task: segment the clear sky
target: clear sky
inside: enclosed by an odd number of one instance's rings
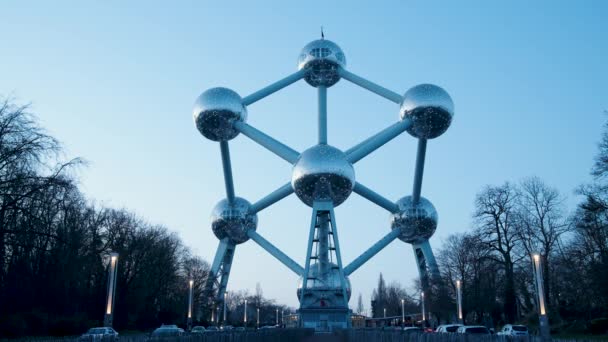
[[[91,163],[81,174],[81,185],[88,197],[100,204],[131,209],[152,222],[164,224],[176,231],[197,254],[212,261],[217,242],[208,222],[212,206],[225,195],[218,144],[202,137],[193,125],[191,110],[195,98],[208,87],[225,86],[246,95],[295,71],[298,53],[307,42],[319,38],[322,24],[327,38],[341,45],[351,70],[401,94],[418,83],[435,83],[445,88],[455,101],[456,113],[451,128],[442,136],[429,142],[422,195],[434,202],[439,214],[439,228],[430,243],[437,248],[448,234],[470,230],[474,196],[486,184],[500,184],[536,174],[567,195],[572,208],[574,187],[586,181],[608,106],[608,1],[478,1],[382,1],[366,2],[344,1],[267,2],[197,1],[4,1],[0,7],[0,93],[30,103],[45,127],[65,145],[68,156],[81,156]],[[330,145],[345,149],[398,120],[398,106],[342,80],[328,91]],[[249,107],[249,123],[300,151],[316,143],[316,90],[302,81]],[[393,200],[411,193],[416,141],[405,133],[356,165],[357,179]],[[267,296],[296,307],[296,276],[251,241],[237,247],[228,289],[254,289],[258,281]],[[254,202],[290,179],[290,166],[241,135],[231,142],[236,194]],[[344,262],[349,262],[390,230],[387,212],[354,195],[336,210]],[[303,265],[311,210],[293,196],[259,214],[259,232]],[[417,274],[411,247],[397,240],[351,276],[354,307],[358,293],[363,293],[366,307],[380,271],[387,280],[410,285]]]

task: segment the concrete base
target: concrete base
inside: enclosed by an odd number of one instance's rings
[[[330,332],[337,329],[345,329],[350,327],[351,315],[351,311],[347,308],[311,308],[307,309],[301,308],[297,311],[299,315],[299,326],[302,328],[313,328],[317,332]]]

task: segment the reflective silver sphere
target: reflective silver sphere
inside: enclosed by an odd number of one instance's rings
[[[217,203],[212,211],[211,220],[212,229],[217,238],[221,240],[227,237],[234,243],[239,244],[248,240],[247,231],[251,229],[255,230],[257,227],[257,215],[250,212],[251,204],[246,200],[237,196],[234,202],[231,206],[226,198]]]
[[[340,273],[336,264],[329,263],[327,273],[321,274],[318,262],[310,265],[309,278],[316,278],[314,279],[309,279],[307,283],[307,288],[305,300],[310,301],[309,297],[318,296],[317,301],[321,298],[328,300],[327,306],[331,306],[331,304],[341,304],[343,299],[341,288]],[[345,282],[348,301],[351,296],[351,284],[349,278],[345,275]],[[299,301],[301,298],[303,283],[303,279],[301,276],[298,282],[297,295]]]
[[[421,243],[430,238],[434,233],[437,227],[438,217],[437,211],[431,202],[425,198],[421,197],[418,205],[414,206],[411,196],[407,196],[397,201],[399,212],[391,215],[391,229],[400,229],[399,239],[405,242],[413,244]]]
[[[410,89],[405,93],[400,109],[400,116],[402,120],[408,117],[412,120],[412,124],[407,131],[411,135],[418,138],[423,138],[430,139],[438,137],[446,131],[450,125],[454,114],[454,105],[452,100],[448,93],[440,87],[430,84],[421,84]]]
[[[292,186],[297,196],[307,205],[312,206],[314,201],[333,201],[333,205],[337,206],[344,202],[350,195],[355,185],[355,173],[352,164],[346,160],[346,156],[343,152],[336,148],[325,144],[321,144],[312,147],[302,153],[293,168],[292,175]]]
[[[339,81],[340,77],[338,73],[339,67],[346,67],[346,60],[343,52],[339,46],[331,41],[322,39],[309,42],[302,50],[298,62],[298,70],[308,68],[309,72],[305,78],[306,82],[315,87],[320,86],[330,87]]]
[[[224,141],[231,140],[240,133],[232,126],[235,121],[245,121],[247,117],[247,112],[246,108],[242,103],[242,98],[235,92],[226,88],[218,87],[209,89],[202,93],[197,99],[194,105],[193,114],[195,125],[202,135],[211,140],[218,141]]]

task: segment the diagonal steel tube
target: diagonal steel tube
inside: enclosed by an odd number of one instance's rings
[[[256,213],[266,208],[288,196],[294,192],[290,181],[287,183],[263,198],[253,204],[252,205],[250,210],[252,213]]]
[[[224,175],[224,179],[227,197],[229,203],[232,204],[234,203],[235,195],[231,164],[229,146],[227,141],[220,141],[220,145],[222,162]]]
[[[392,213],[398,212],[398,206],[393,202],[389,200],[358,182],[356,182],[355,186],[353,191],[363,197]]]
[[[427,139],[420,138],[418,142],[417,155],[416,159],[415,172],[412,200],[414,205],[417,205],[420,199],[421,193],[423,174],[424,170],[425,158],[426,153]]]
[[[283,159],[293,164],[295,163],[299,156],[299,153],[291,148],[273,138],[253,127],[241,121],[234,122],[234,128],[267,149]]]
[[[271,243],[254,230],[249,230],[247,233],[249,237],[261,247],[273,256],[291,270],[295,273],[300,276],[304,273],[304,268],[302,267]]]
[[[288,86],[296,82],[304,77],[308,71],[308,69],[302,69],[282,79],[259,90],[243,98],[242,103],[246,106],[258,101]]]
[[[403,98],[401,95],[381,86],[366,79],[348,71],[340,67],[339,72],[341,77],[363,88],[368,90],[397,104],[401,104]]]
[[[348,265],[344,269],[344,273],[347,277],[355,271],[379,252],[387,246],[398,237],[400,233],[400,229],[395,229],[387,234],[359,256]]]
[[[396,123],[395,123],[346,151],[347,159],[350,163],[355,163],[371,153],[391,140],[400,134],[411,126],[411,120],[407,118]]]

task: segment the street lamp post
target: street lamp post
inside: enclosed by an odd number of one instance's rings
[[[192,326],[192,317],[193,297],[193,280],[190,280],[189,283],[189,295],[187,323],[188,330],[191,330]]]
[[[404,299],[401,299],[402,319],[402,326],[405,326],[405,322],[404,305]]]
[[[260,310],[261,309],[257,308],[257,320],[256,325],[257,323],[257,328],[259,329],[260,320],[259,316],[260,312]]]
[[[463,324],[462,302],[462,284],[460,280],[456,280],[456,287],[457,293],[456,291],[457,299],[457,309],[458,323]]]
[[[277,307],[276,309],[276,324],[278,327],[279,323],[279,318],[278,313],[279,309]]]
[[[245,300],[244,305],[244,326],[247,327],[247,300]]]
[[[382,317],[386,318],[386,308],[384,308],[383,312],[384,310],[384,316]]]
[[[424,292],[421,292],[421,299],[422,317],[422,323],[423,327],[427,325],[425,323],[426,321],[425,302],[425,299]]]
[[[223,309],[223,324],[225,327],[226,323],[227,317],[226,311],[227,305],[226,306],[227,296],[227,291],[224,292]]]
[[[282,308],[281,313],[281,325],[284,325],[284,311]]]
[[[547,340],[550,339],[550,332],[548,319],[546,310],[546,306],[543,283],[542,268],[542,262],[541,258],[539,254],[533,254],[533,266],[535,273],[536,285],[537,289],[538,305],[539,320],[540,328],[540,333],[543,340]]]
[[[117,263],[119,253],[113,252],[110,255],[109,275],[108,282],[108,288],[106,306],[106,310],[104,318],[104,326],[108,327],[112,327],[113,323],[114,305],[116,294]]]

